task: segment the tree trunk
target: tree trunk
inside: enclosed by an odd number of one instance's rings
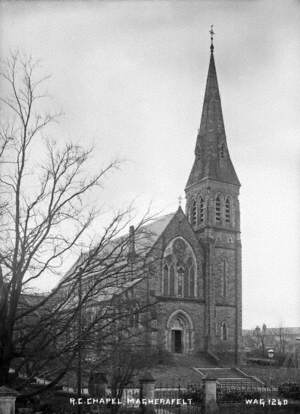
[[[6,359],[1,357],[0,362],[0,386],[5,385],[9,385],[9,373],[10,361]]]
[[[0,344],[0,386],[9,384],[9,370],[13,356],[13,347],[11,338],[9,338],[9,334],[6,333],[2,331],[1,333]]]

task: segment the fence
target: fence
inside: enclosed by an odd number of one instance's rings
[[[177,386],[165,384],[158,384],[156,385],[154,394],[156,403],[154,407],[156,414],[203,414],[204,412],[203,403],[204,399],[203,386],[202,382],[195,384],[189,384],[185,383],[184,385],[178,384]]]
[[[217,383],[217,388],[216,399],[218,404],[234,403],[238,403],[247,404],[247,401],[254,400],[261,400],[268,401],[274,398],[277,398],[278,394],[277,388],[275,388],[252,384],[245,384],[244,382],[240,382],[236,381],[236,382],[228,384]]]
[[[107,403],[106,399],[111,395],[111,390],[106,387],[105,403],[101,402],[102,398],[94,399],[89,395],[82,395],[83,399],[82,414],[89,413],[102,414],[149,413],[146,406],[151,407],[151,412],[158,414],[204,414],[207,406],[212,402],[218,405],[222,414],[246,413],[250,414],[259,413],[267,413],[276,406],[276,414],[300,412],[299,406],[294,409],[290,400],[285,407],[286,398],[281,395],[277,387],[265,386],[248,378],[239,379],[229,378],[216,379],[208,377],[197,383],[175,383],[169,384],[151,381],[153,388],[149,387],[149,378],[145,388],[140,389],[140,383],[124,389],[122,397],[117,403]],[[55,393],[55,412],[64,414],[77,412],[76,394],[65,392],[70,390],[62,390]],[[69,402],[74,396],[74,405]],[[50,400],[48,406],[53,406]],[[57,404],[60,398],[61,404]],[[92,400],[90,406],[88,400]]]

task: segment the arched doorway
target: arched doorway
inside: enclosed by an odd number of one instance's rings
[[[189,315],[185,312],[181,310],[177,310],[171,314],[167,321],[166,342],[166,347],[170,352],[177,353],[189,353],[193,350],[194,334],[193,324],[191,319]]]

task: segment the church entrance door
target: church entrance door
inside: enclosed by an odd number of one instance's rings
[[[166,350],[176,353],[183,353],[187,354],[191,352],[194,348],[194,332],[193,325],[192,321],[190,317],[185,311],[181,310],[175,310],[169,317],[167,321],[166,328]]]
[[[180,330],[173,330],[172,333],[173,346],[172,347],[175,353],[181,353],[183,352],[182,341],[182,331]]]

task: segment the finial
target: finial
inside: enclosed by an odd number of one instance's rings
[[[212,54],[214,50],[213,40],[213,36],[215,35],[215,32],[213,30],[213,26],[212,24],[209,32],[210,34],[211,44],[210,49]]]
[[[178,198],[179,207],[181,207],[182,200],[182,196],[180,195]]]

